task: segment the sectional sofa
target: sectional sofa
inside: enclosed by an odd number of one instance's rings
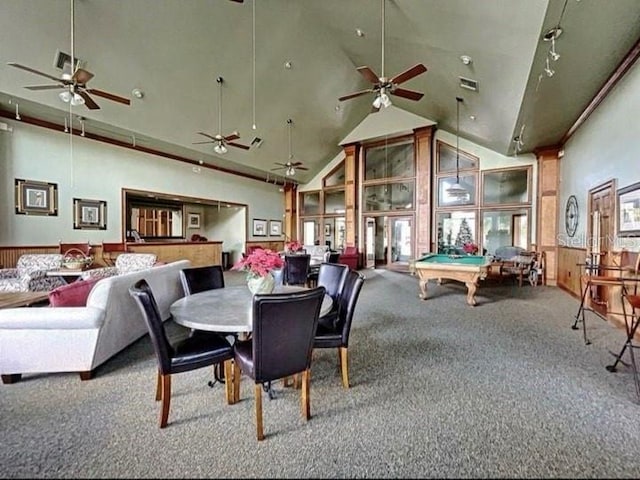
[[[128,289],[138,280],[144,278],[150,284],[164,321],[170,317],[169,308],[174,301],[184,296],[179,274],[182,269],[192,266],[188,260],[182,260],[145,270],[113,276],[97,281],[90,291],[85,306],[20,308],[0,310],[0,371],[3,383],[12,383],[19,380],[22,374],[54,372],[78,372],[82,381],[92,378],[95,369],[148,332],[144,319],[138,307],[128,293]]]

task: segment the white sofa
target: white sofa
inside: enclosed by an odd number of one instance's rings
[[[86,307],[43,307],[4,309],[0,311],[0,371],[3,383],[12,383],[20,379],[22,374],[47,372],[79,372],[82,380],[89,380],[93,375],[93,370],[148,332],[145,321],[139,308],[127,291],[136,281],[145,278],[151,287],[164,321],[170,317],[169,308],[174,301],[184,296],[179,274],[182,269],[192,266],[188,260],[181,260],[141,271],[104,278],[98,281],[89,294]]]
[[[326,245],[304,245],[303,247],[307,254],[309,254],[311,259],[311,263],[321,263],[326,261],[329,250],[329,247]]]

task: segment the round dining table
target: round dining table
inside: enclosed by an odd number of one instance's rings
[[[246,285],[235,286],[209,290],[184,297],[174,302],[170,307],[170,312],[175,322],[186,327],[199,330],[234,333],[247,333],[252,332],[253,296]],[[283,293],[298,292],[307,288],[298,286],[277,285],[272,293]],[[325,293],[319,316],[323,316],[330,312],[333,305],[333,299]]]

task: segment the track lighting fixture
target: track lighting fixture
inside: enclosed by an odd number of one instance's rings
[[[549,59],[549,57],[547,57],[546,60],[546,66],[544,70],[545,74],[549,77],[552,77],[555,73],[555,71],[554,70],[550,68]]]

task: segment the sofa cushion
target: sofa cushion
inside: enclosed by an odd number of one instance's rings
[[[86,306],[88,296],[94,286],[101,278],[92,278],[85,280],[78,280],[70,284],[58,287],[53,290],[49,293],[49,302],[51,307],[82,307]]]

